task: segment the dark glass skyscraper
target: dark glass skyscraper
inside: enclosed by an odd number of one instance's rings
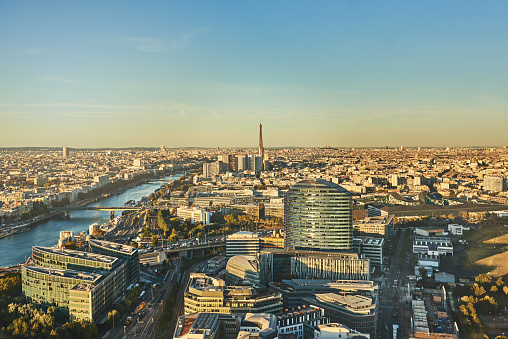
[[[285,247],[289,250],[316,251],[349,251],[352,247],[352,198],[350,193],[339,185],[320,179],[315,180],[304,180],[291,187],[284,198],[284,215]]]

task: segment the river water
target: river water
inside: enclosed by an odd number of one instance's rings
[[[52,246],[58,244],[59,234],[60,231],[72,231],[76,234],[83,231],[88,230],[88,226],[94,223],[102,224],[109,221],[110,212],[106,211],[91,210],[89,211],[70,211],[70,220],[60,217],[43,222],[33,226],[29,231],[13,235],[0,239],[0,267],[15,265],[25,261],[31,254],[33,245],[44,246]],[[128,200],[140,200],[143,196],[147,196],[160,186],[169,182],[167,180],[177,180],[181,175],[167,176],[162,180],[155,180],[129,189],[120,194],[112,195],[99,201],[92,203],[86,206],[122,207]],[[122,212],[115,212],[116,217]]]

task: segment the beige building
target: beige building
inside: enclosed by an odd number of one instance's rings
[[[385,215],[387,216],[368,217],[361,220],[353,220],[353,231],[364,234],[375,234],[384,236],[388,235],[393,231],[394,225],[394,215]]]
[[[283,306],[282,302],[282,298],[280,294],[271,292],[259,292],[254,288],[247,286],[232,286],[226,287],[225,282],[221,279],[211,278],[203,274],[191,274],[188,290],[184,293],[184,304],[185,314],[189,314],[198,312],[231,313],[240,313],[244,312],[261,313],[275,313],[282,310]]]

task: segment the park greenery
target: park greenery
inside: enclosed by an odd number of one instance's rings
[[[28,220],[37,216],[47,213],[48,209],[48,207],[42,202],[38,201],[34,201],[31,210],[28,212],[22,212],[22,214],[21,219],[24,221]]]
[[[14,273],[7,273],[3,276],[0,279],[0,296],[5,295],[12,295],[21,290],[21,274],[16,272],[12,272]]]
[[[454,298],[459,301],[459,323],[462,333],[469,337],[474,337],[483,338],[487,333],[486,329],[481,319],[482,314],[484,316],[495,314],[508,305],[508,287],[501,276],[495,280],[491,275],[485,274],[476,275],[474,284],[464,286],[458,285],[454,288],[453,293]]]
[[[177,208],[170,209],[159,209],[157,216],[157,224],[167,242],[175,242],[179,240],[217,236],[229,234],[234,231],[245,230],[255,231],[260,226],[276,226],[282,224],[282,219],[278,218],[272,218],[263,220],[251,215],[241,214],[232,214],[224,216],[217,211],[213,213],[210,220],[210,224],[206,225],[201,222],[197,222],[192,224],[190,219],[183,220],[177,216]],[[151,238],[152,246],[158,245],[160,239],[155,240],[154,235],[148,227],[144,227],[141,231],[141,237],[146,238]]]
[[[39,309],[33,305],[22,302],[20,295],[21,293],[21,273],[5,273],[0,279],[0,329],[16,338],[55,338],[53,339],[65,338],[88,339],[99,338],[96,326],[93,321],[83,320],[68,322],[57,329],[56,317],[55,316],[56,311],[55,307],[50,307],[46,309]]]

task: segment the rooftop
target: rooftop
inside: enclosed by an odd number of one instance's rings
[[[71,279],[85,280],[91,283],[94,283],[101,279],[103,275],[95,273],[91,273],[73,270],[65,269],[48,268],[36,266],[23,266],[24,269],[43,274],[68,278]]]
[[[94,239],[90,239],[89,242],[99,246],[118,251],[123,252],[127,254],[132,254],[138,251],[136,248],[129,246],[108,241]]]
[[[227,239],[228,240],[251,238],[259,238],[259,235],[251,232],[245,231],[242,231],[238,232],[228,236]]]
[[[80,291],[84,291],[88,292],[92,290],[95,286],[88,284],[80,283],[71,288],[71,290]]]
[[[300,181],[289,190],[291,190],[311,187],[312,188],[319,188],[332,189],[340,191],[341,193],[345,193],[349,195],[351,193],[341,186],[338,185],[329,181],[328,181],[321,179],[316,179],[314,180],[304,180]]]
[[[360,311],[365,309],[374,308],[374,305],[371,298],[359,295],[328,293],[327,293],[321,294],[316,294],[316,298],[321,301],[334,304],[348,309],[354,312],[356,311]]]
[[[33,246],[33,248],[45,252],[54,254],[63,255],[69,257],[78,258],[92,261],[108,263],[113,263],[119,260],[118,258],[108,256],[104,255],[74,250],[57,248],[51,247],[47,247]]]

